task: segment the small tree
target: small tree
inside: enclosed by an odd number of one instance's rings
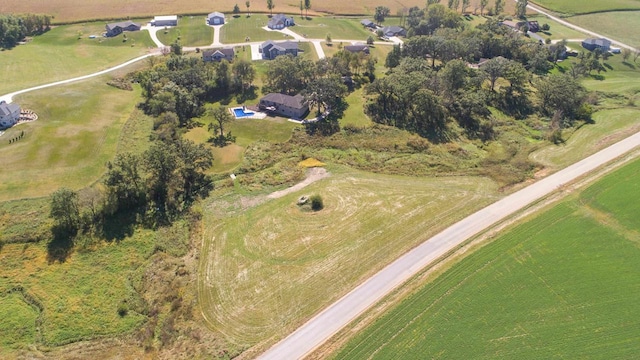
[[[304,3],[304,7],[306,11],[306,16],[308,19],[308,11],[311,7],[311,0],[305,0]]]
[[[494,11],[495,15],[497,15],[501,14],[504,10],[504,0],[496,0],[495,3],[494,7]]]
[[[237,3],[234,6],[233,10],[233,14],[237,15],[238,14],[240,13],[240,9]]]
[[[488,4],[488,0],[481,0],[480,3],[480,9],[481,15],[484,15],[484,10],[487,6]]]
[[[374,38],[371,36],[370,35],[367,39],[367,44],[369,45],[373,45],[374,43]]]
[[[273,9],[275,6],[274,2],[272,1],[274,0],[267,0],[267,7],[270,11],[272,17],[273,15]]]
[[[214,122],[208,125],[208,129],[214,133],[214,136],[210,139],[215,145],[222,146],[226,145],[226,143],[230,141],[233,142],[234,138],[230,133],[225,136],[224,131],[225,125],[233,120],[233,118],[226,108],[221,106],[213,109],[209,112],[213,118]],[[219,135],[215,136],[215,135],[219,130]]]
[[[627,48],[624,48],[621,53],[622,57],[624,62],[627,62],[631,55],[631,50]]]
[[[526,14],[526,10],[528,3],[528,1],[526,0],[517,0],[516,6],[516,10],[515,15],[520,18],[525,18]]]
[[[300,7],[299,5],[300,13],[301,17],[303,17],[303,12],[304,8],[302,0],[300,0]]]
[[[327,45],[331,46],[332,44],[332,40],[331,35],[329,32],[326,36],[326,41]]]
[[[316,195],[311,196],[310,200],[311,202],[311,207],[313,211],[319,211],[323,209],[324,207],[324,205],[322,197],[320,195],[316,194]]]
[[[51,195],[51,202],[50,217],[54,220],[56,227],[65,232],[66,234],[73,235],[78,231],[80,224],[80,215],[78,203],[78,193],[67,188],[61,188]]]
[[[378,24],[382,24],[385,20],[385,19],[390,13],[390,9],[387,7],[383,6],[379,6],[375,8],[374,19]]]
[[[541,27],[542,30],[545,31],[549,31],[550,29],[550,25],[546,23],[544,23]]]
[[[247,0],[245,3],[247,10],[247,16],[250,16],[249,10],[250,6],[250,2],[251,1]]]

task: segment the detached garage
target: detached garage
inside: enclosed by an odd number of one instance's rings
[[[219,12],[213,12],[208,15],[207,19],[207,23],[210,25],[221,25],[225,23],[225,18],[223,13]]]
[[[154,26],[177,26],[178,20],[178,19],[177,15],[171,15],[167,16],[156,16],[150,23]]]

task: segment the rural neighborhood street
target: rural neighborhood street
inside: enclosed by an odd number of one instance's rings
[[[554,191],[560,187],[622,155],[640,146],[640,132],[629,137],[598,152],[554,174],[549,176],[482,209],[444,230],[399,258],[367,280],[343,297],[328,307],[258,358],[262,360],[299,359],[310,353],[337,332],[400,285],[442,256],[459,246],[472,237]]]

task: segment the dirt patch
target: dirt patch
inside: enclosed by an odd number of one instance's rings
[[[267,198],[272,199],[279,198],[299,190],[319,180],[329,176],[331,174],[325,170],[327,169],[317,167],[315,168],[310,168],[307,172],[307,177],[301,182],[289,188],[282,190],[274,192],[268,195]]]

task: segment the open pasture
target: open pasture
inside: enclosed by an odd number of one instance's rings
[[[35,37],[25,45],[20,45],[10,50],[6,50],[0,53],[0,73],[2,73],[2,82],[0,82],[0,94],[4,94],[30,87],[89,74],[117,65],[146,53],[155,46],[147,31],[131,32],[126,32],[127,40],[121,35],[111,38],[104,38],[100,35],[105,31],[104,24],[100,23],[91,23],[55,27],[47,33]],[[90,35],[97,35],[94,39],[89,38]]]
[[[323,307],[331,303],[368,276],[449,223],[498,198],[497,185],[486,178],[458,177],[426,179],[378,175],[331,167],[332,176],[278,199],[270,199],[260,205],[239,212],[233,211],[261,198],[245,198],[237,194],[213,201],[205,206],[205,228],[199,279],[200,302],[206,318],[213,328],[225,334],[236,343],[253,344],[263,341],[271,342],[290,331]],[[295,203],[301,195],[321,194],[325,208],[318,212],[303,211]]]
[[[118,89],[105,84],[111,78],[108,75],[81,82],[33,92],[19,96],[14,100],[24,107],[34,110],[40,117],[37,121],[12,127],[1,139],[0,146],[0,155],[3,159],[3,169],[8,170],[0,172],[0,201],[30,197],[46,196],[62,186],[77,189],[84,187],[99,179],[105,168],[105,163],[113,158],[119,146],[126,144],[129,148],[135,148],[138,143],[144,143],[148,141],[144,133],[150,132],[151,123],[144,116],[134,109],[139,97],[139,88],[132,92]],[[125,143],[120,133],[133,114],[137,117],[131,121],[141,124],[147,124],[148,128],[129,133],[130,138]],[[23,130],[25,134],[23,139],[11,144],[7,143],[12,134],[20,134]]]
[[[510,358],[525,359],[556,358],[634,358],[640,350],[640,310],[637,305],[640,289],[640,240],[636,218],[640,202],[640,161],[636,161],[609,175],[579,195],[563,202],[509,231],[473,253],[433,279],[363,330],[333,357],[337,359],[458,358]]]
[[[566,0],[535,0],[534,3],[552,11],[570,15],[575,14],[583,14],[621,10],[640,10],[640,0],[586,0],[582,1]]]
[[[575,24],[595,31],[601,34],[636,48],[640,48],[640,13],[640,1],[637,1],[638,7],[638,11],[625,11],[597,13],[570,17],[567,20]]]
[[[214,29],[206,24],[206,16],[184,16],[179,19],[178,26],[170,28],[166,30],[161,30],[157,32],[158,39],[165,45],[169,45],[179,40],[180,45],[190,47],[211,45],[213,42]]]

